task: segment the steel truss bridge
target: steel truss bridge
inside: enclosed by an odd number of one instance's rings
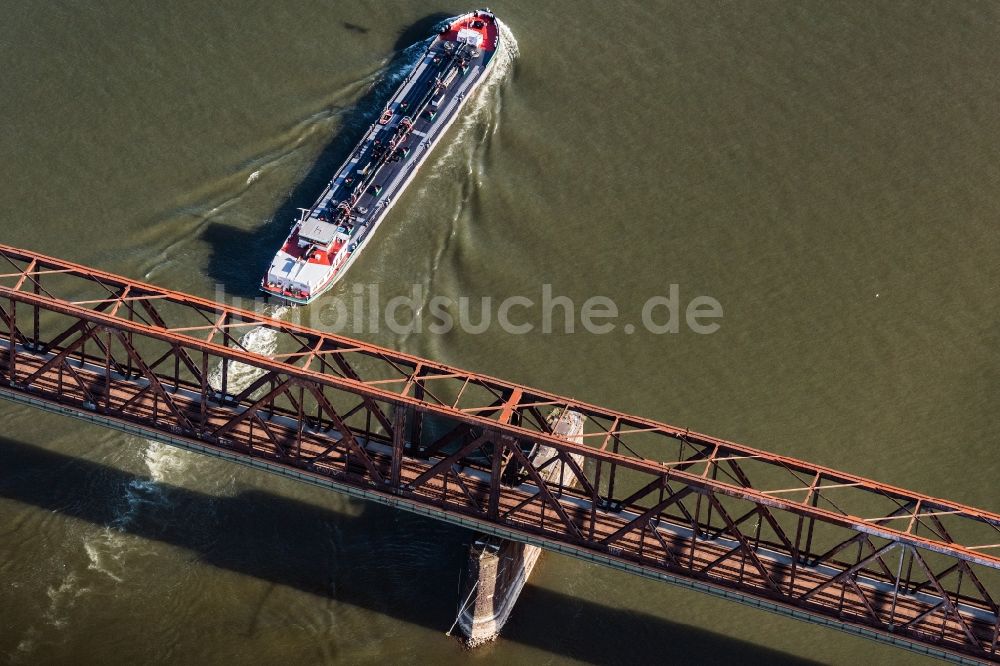
[[[30,252],[0,245],[0,397],[155,439],[464,526],[963,663],[1000,662],[1000,515],[683,429],[577,401]],[[550,414],[572,409],[586,418],[582,445],[552,434]],[[276,335],[277,351],[270,356],[253,353],[241,342],[244,332],[262,326]],[[555,449],[556,455],[537,465],[532,454],[540,445]],[[560,474],[543,474],[551,464],[563,467]]]

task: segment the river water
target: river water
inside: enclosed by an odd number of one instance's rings
[[[493,325],[482,334],[360,330],[363,339],[986,508],[999,510],[1000,238],[1000,8],[994,3],[910,2],[495,2],[517,46],[398,203],[346,280],[313,306],[278,313],[315,323],[356,285],[377,285],[384,300],[420,287],[425,295],[539,299],[544,285],[579,304],[594,295],[610,297],[623,315],[609,334],[535,330],[514,336]],[[555,555],[545,555],[500,641],[470,653],[446,635],[458,601],[458,577],[470,532],[6,403],[0,412],[0,661],[25,664],[58,662],[329,663],[917,663],[917,656]],[[441,2],[5,2],[0,27],[0,240],[206,297],[249,299],[298,206],[307,206],[380,108],[386,92],[439,20],[469,8]],[[676,284],[682,308],[698,295],[716,299],[724,313],[716,333],[656,333],[636,324],[646,299],[669,295]],[[266,354],[275,341],[257,331],[248,342]],[[516,318],[540,324],[538,311],[521,309]]]

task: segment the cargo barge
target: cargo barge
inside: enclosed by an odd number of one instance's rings
[[[281,249],[276,254],[261,283],[262,291],[294,304],[308,304],[333,286],[346,272],[369,243],[382,221],[479,85],[487,78],[501,44],[500,22],[490,10],[480,10],[454,18],[444,25],[387,103],[380,116],[338,170],[312,208],[302,209]]]

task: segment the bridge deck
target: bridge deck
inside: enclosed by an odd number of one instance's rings
[[[0,248],[20,271],[0,276],[1,396],[124,429],[442,519],[742,601],[957,660],[997,661],[1000,559],[991,554],[1000,516],[879,484],[719,440],[611,412],[603,430],[594,427],[600,409],[376,348],[281,323],[106,274],[95,277],[110,294],[102,299],[61,298],[48,290],[58,270],[87,280],[88,270],[21,251]],[[296,351],[270,359],[243,349],[229,327],[233,324],[263,325],[291,332]],[[555,407],[588,414],[590,445],[567,443],[547,432],[538,410]],[[872,520],[822,507],[821,499],[836,507],[847,501],[833,490],[856,489],[866,483],[880,491],[863,510],[876,514],[875,499],[891,498],[890,508]],[[545,480],[528,455],[539,442],[560,452],[549,464],[563,465],[579,488]],[[618,452],[640,446],[631,434],[670,434],[678,451],[655,459]],[[189,322],[168,322],[167,302],[196,307],[206,322],[197,338]],[[751,465],[775,460],[802,483],[784,489]],[[401,367],[398,380],[371,374],[352,352]],[[464,410],[457,408],[471,383],[495,389],[487,401]],[[226,386],[226,377],[238,367],[251,370],[252,380],[240,389]],[[461,387],[445,396],[434,378],[458,379]],[[221,385],[214,385],[208,369],[221,368]],[[584,456],[584,466],[574,463],[570,453]],[[969,530],[967,526],[984,528],[986,537]],[[969,521],[946,527],[944,520]]]

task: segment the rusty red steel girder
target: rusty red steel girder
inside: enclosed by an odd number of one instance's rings
[[[0,244],[0,397],[98,422],[446,520],[960,662],[1000,662],[1000,515],[647,419],[585,403],[27,251]],[[552,434],[549,414],[573,409],[585,417],[582,444],[566,441]],[[247,347],[245,332],[264,331],[273,338],[274,352],[266,356]],[[538,465],[532,455],[540,446],[554,449],[557,455]],[[561,465],[563,474],[543,474],[549,465]]]

